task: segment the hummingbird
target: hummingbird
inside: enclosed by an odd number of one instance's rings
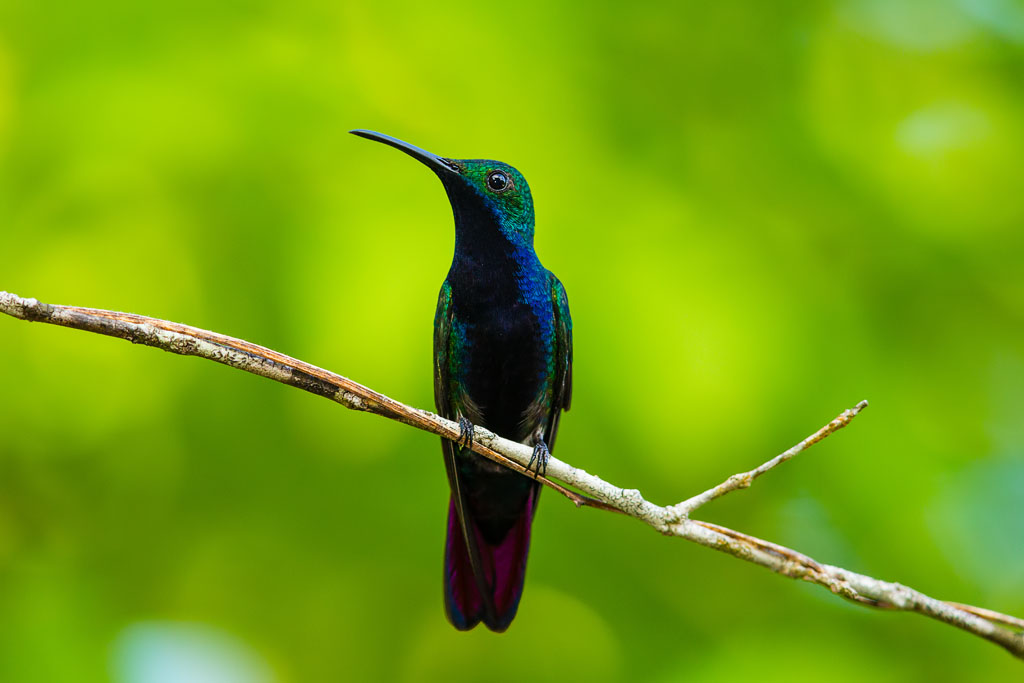
[[[455,243],[452,264],[441,287],[434,322],[433,348],[435,405],[439,414],[460,424],[460,441],[441,440],[450,493],[443,579],[445,614],[456,629],[469,631],[481,621],[494,632],[505,632],[516,614],[523,590],[532,523],[542,488],[535,476],[544,472],[558,429],[561,412],[570,408],[572,381],[572,325],[565,288],[541,263],[534,249],[534,205],[524,176],[508,164],[492,160],[444,158],[389,136],[366,130],[352,130],[355,135],[395,147],[430,168],[440,178],[454,213]],[[533,448],[529,477],[495,463],[471,451],[474,425]]]

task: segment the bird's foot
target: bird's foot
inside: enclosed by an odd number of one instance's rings
[[[471,448],[474,436],[474,425],[466,418],[460,416],[458,421],[460,430],[460,435],[456,444],[461,447]]]
[[[532,470],[534,473],[534,478],[545,475],[548,461],[550,457],[550,452],[545,442],[541,439],[535,445],[529,462],[526,469],[528,474]]]

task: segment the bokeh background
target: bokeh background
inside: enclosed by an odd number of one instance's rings
[[[559,438],[557,455],[658,502],[675,502],[770,457],[865,397],[872,405],[855,424],[744,492],[711,504],[703,515],[860,572],[911,584],[936,596],[1024,614],[1024,79],[1024,7],[1013,0],[631,3],[67,2],[0,0],[0,288],[48,301],[132,311],[217,329],[323,365],[419,407],[431,407],[431,317],[454,243],[450,211],[439,183],[426,169],[393,150],[347,135],[354,126],[381,130],[447,156],[496,158],[515,164],[529,178],[537,205],[539,254],[567,286],[575,324],[575,396]],[[1022,665],[995,646],[917,616],[875,612],[702,548],[663,538],[630,519],[575,508],[547,491],[539,511],[524,602],[508,634],[456,633],[441,615],[441,563],[447,488],[436,438],[231,369],[83,333],[3,319],[0,327],[0,681],[37,682],[558,681],[909,681],[1017,679]]]

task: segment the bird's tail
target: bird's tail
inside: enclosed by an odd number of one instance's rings
[[[506,630],[515,616],[523,590],[532,521],[539,489],[534,485],[519,517],[503,538],[496,543],[488,543],[474,521],[467,519],[466,535],[461,527],[454,499],[450,501],[447,528],[444,586],[446,612],[450,621],[458,630],[469,630],[482,620],[491,631],[502,632]]]

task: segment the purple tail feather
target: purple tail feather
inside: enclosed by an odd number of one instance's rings
[[[538,489],[534,488],[529,495],[521,515],[502,540],[496,544],[488,544],[471,518],[467,523],[478,553],[482,580],[474,575],[470,551],[465,541],[454,500],[450,500],[445,551],[445,574],[444,578],[445,606],[449,620],[458,630],[469,630],[482,620],[491,631],[501,632],[506,630],[515,616],[523,590],[532,521]],[[481,596],[481,584],[485,587],[486,594]]]

